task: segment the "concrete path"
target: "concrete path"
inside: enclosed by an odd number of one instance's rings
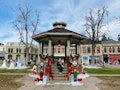
[[[87,78],[83,81],[83,85],[79,86],[65,85],[61,84],[63,85],[59,84],[61,85],[57,84],[59,85],[47,85],[45,86],[35,85],[33,79],[31,77],[27,76],[25,76],[25,77],[19,80],[20,82],[21,80],[24,84],[25,85],[21,87],[17,90],[101,90],[95,85],[101,82],[101,80],[100,80],[95,77],[91,77]],[[64,82],[66,81],[51,81],[47,83],[52,83],[52,84],[57,82],[62,83],[60,82],[66,83],[70,82],[69,83],[71,82],[69,81]]]
[[[35,85],[33,78],[29,77],[28,73],[0,73],[0,75],[26,75],[22,78],[15,81],[19,81],[23,83],[25,85],[21,87],[17,90],[100,90],[97,86],[96,84],[100,83],[102,81],[98,79],[94,76],[120,76],[120,74],[90,74],[90,77],[87,78],[83,80],[83,85],[79,86],[75,86],[69,85],[66,84],[71,82],[69,81],[53,81],[55,80],[46,82],[52,84],[52,85],[41,86],[39,85]],[[57,84],[57,85],[53,83],[66,83],[65,85],[61,84],[63,85],[60,84]]]
[[[120,76],[120,74],[88,74],[92,77],[99,76]],[[0,73],[0,75],[28,75],[28,73]]]

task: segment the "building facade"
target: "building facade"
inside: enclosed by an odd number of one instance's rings
[[[102,42],[103,58],[106,63],[117,64],[115,63],[120,63],[120,42],[118,41],[106,41]]]
[[[26,55],[26,50],[25,45],[21,43],[21,44],[18,42],[8,42],[6,45],[5,58],[5,59],[9,59],[10,61],[10,59],[15,60],[21,59],[25,59]],[[38,59],[37,58],[37,49],[38,51],[37,46],[33,45],[32,46],[29,50],[29,59],[34,60]]]
[[[5,58],[5,54],[6,48],[4,45],[5,44],[0,43],[0,60],[3,60]]]
[[[109,63],[113,64],[120,63],[120,42],[116,41],[103,41],[102,43],[96,44],[95,51],[95,57],[96,63],[100,63],[104,60],[105,63]],[[4,59],[2,58],[16,60],[19,58],[20,59],[24,59],[26,57],[25,50],[25,45],[21,44],[20,43],[20,46],[18,42],[9,42],[5,45],[0,45],[0,59]],[[80,54],[80,57],[85,56],[89,56],[90,60],[91,59],[92,53],[92,44],[88,43],[84,43],[83,45],[81,42],[79,50]],[[53,48],[51,48],[54,54],[54,57],[57,58],[65,58],[65,46],[63,45],[55,45],[53,50]],[[32,61],[36,61],[38,58],[38,48],[39,47],[36,46],[32,47],[29,51],[29,59],[34,60]],[[69,49],[70,54],[74,55],[77,54],[77,51],[75,47],[77,46],[73,45],[70,45],[70,51]],[[46,44],[43,48],[42,54],[48,54],[48,47]]]

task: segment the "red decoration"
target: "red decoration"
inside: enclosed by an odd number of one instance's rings
[[[40,53],[40,58],[44,60],[46,60],[47,56],[48,58],[48,53],[47,55],[41,54]]]
[[[74,68],[70,67],[68,68],[68,72],[70,75],[73,74],[73,69]]]
[[[78,81],[82,81],[83,79],[82,78],[78,78]]]
[[[84,72],[83,70],[82,74],[86,74],[85,70]]]
[[[31,73],[36,74],[38,73],[34,71]]]
[[[40,79],[39,78],[35,78],[34,81],[35,83],[35,81],[39,81]]]
[[[80,54],[75,54],[74,57],[71,53],[70,56],[72,60],[73,60],[75,57],[77,61],[80,56]]]
[[[52,64],[51,63],[51,58],[49,56],[48,61],[48,65]]]
[[[40,79],[44,78],[43,77],[43,72],[41,70],[40,75]]]
[[[68,80],[69,79],[69,75],[67,74],[63,76]]]
[[[50,68],[51,67],[47,66],[45,71],[46,75],[50,73]]]
[[[54,78],[52,74],[51,74],[48,76],[50,77],[48,78],[53,80]]]

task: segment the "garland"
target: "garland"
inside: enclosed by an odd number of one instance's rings
[[[40,54],[40,58],[44,60],[46,60],[48,56],[48,54],[44,55],[45,54]]]
[[[77,61],[79,59],[80,55],[79,54],[75,54],[75,55],[70,54],[71,59],[73,60],[75,58]]]

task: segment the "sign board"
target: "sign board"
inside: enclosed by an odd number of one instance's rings
[[[82,65],[89,65],[89,56],[82,56]]]

